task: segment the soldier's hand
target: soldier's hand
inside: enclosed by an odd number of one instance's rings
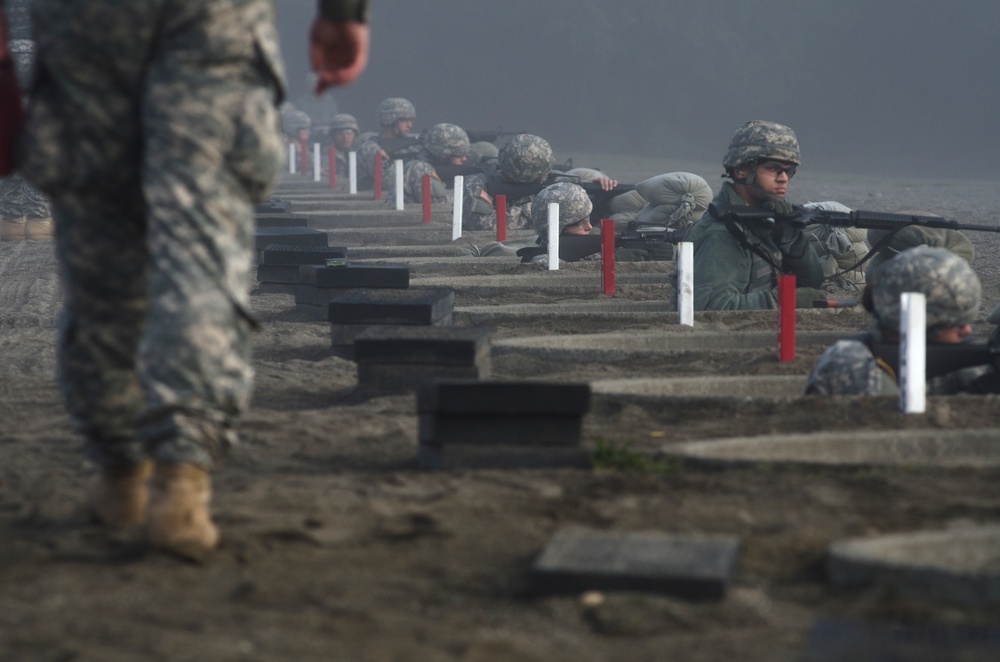
[[[600,177],[596,180],[603,191],[609,191],[615,188],[618,184],[617,180],[612,179],[607,177]]]
[[[315,94],[320,94],[330,87],[347,84],[355,81],[367,65],[369,53],[370,33],[368,24],[349,21],[332,21],[318,16],[311,27],[309,52],[312,69],[317,75]]]

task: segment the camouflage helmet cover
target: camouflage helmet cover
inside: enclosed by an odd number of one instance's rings
[[[334,116],[330,122],[329,129],[332,131],[348,129],[353,130],[356,134],[360,133],[358,124],[354,116],[349,114],[341,113]]]
[[[548,174],[555,162],[554,154],[548,142],[542,138],[531,134],[518,134],[504,145],[498,152],[498,170],[514,183],[531,183],[537,181]]]
[[[460,127],[453,124],[441,123],[433,126],[428,132],[424,140],[425,146],[432,156],[443,159],[458,156],[465,156],[469,154],[470,142],[467,133]]]
[[[531,213],[531,220],[533,226],[539,234],[547,234],[548,222],[548,205],[556,202],[559,206],[559,227],[560,231],[587,218],[593,210],[592,202],[582,187],[577,184],[569,182],[557,182],[546,187],[537,194],[532,202]]]
[[[746,123],[735,132],[723,160],[723,166],[727,169],[762,159],[774,159],[800,165],[800,151],[795,132],[787,126],[769,121],[755,120]]]
[[[981,305],[981,282],[967,261],[945,249],[938,247],[921,246],[903,252],[885,263],[872,292],[873,313],[880,326],[888,330],[897,331],[900,320],[900,294],[908,292],[923,293],[926,298],[926,321],[928,329],[958,326],[970,323],[976,319]]]
[[[377,109],[377,121],[380,126],[386,126],[391,125],[397,121],[404,119],[415,120],[416,116],[415,108],[411,102],[404,98],[387,98],[380,103]]]
[[[300,130],[311,128],[311,119],[305,112],[289,106],[281,114],[281,122],[283,130],[287,133],[294,133]]]

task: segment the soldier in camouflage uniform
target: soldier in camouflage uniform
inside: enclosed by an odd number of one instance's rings
[[[436,203],[451,203],[453,199],[453,176],[445,180],[438,171],[446,172],[449,167],[464,165],[468,158],[470,147],[468,135],[463,129],[454,124],[440,123],[431,128],[423,139],[424,148],[416,159],[409,161],[404,168],[404,201],[418,203],[423,201],[423,176],[429,176],[431,185],[431,202]],[[390,183],[389,190],[394,191],[394,178]]]
[[[866,279],[873,281],[877,280],[879,271],[885,263],[904,251],[919,246],[928,246],[945,248],[971,264],[975,256],[975,252],[972,242],[961,231],[944,228],[932,228],[913,225],[895,231],[891,239],[870,259],[866,272]],[[871,229],[868,234],[873,245],[878,245],[891,230]],[[922,212],[911,212],[918,215]]]
[[[694,243],[694,306],[696,310],[740,310],[777,308],[777,275],[794,274],[797,278],[796,306],[809,307],[814,299],[827,297],[822,289],[823,267],[807,236],[798,228],[787,222],[735,221],[708,213],[687,231],[685,240]],[[724,183],[712,202],[716,207],[747,206],[772,212],[776,215],[789,214],[794,208],[785,200],[788,184],[800,162],[799,144],[793,130],[778,123],[757,120],[746,123],[734,135],[723,160],[725,175],[732,181]]]
[[[285,85],[271,0],[91,0],[69,3],[59,0],[34,0],[33,11],[39,70],[23,136],[22,174],[51,197],[56,229],[56,247],[65,295],[58,340],[59,382],[69,413],[100,470],[92,496],[95,513],[109,528],[144,529],[151,545],[196,559],[216,545],[219,535],[210,515],[210,467],[236,439],[236,425],[249,403],[252,379],[249,351],[250,332],[258,325],[250,312],[248,297],[254,240],[253,204],[265,197],[284,160],[277,110]],[[324,1],[312,31],[311,51],[319,89],[355,78],[367,59],[366,3]]]
[[[343,113],[333,116],[329,128],[329,140],[335,150],[335,164],[338,188],[343,181],[346,185],[349,175],[349,152],[355,149],[355,142],[360,132],[358,124],[353,115]],[[326,157],[328,160],[328,151]]]
[[[972,332],[971,324],[979,314],[981,299],[981,284],[975,273],[965,260],[942,248],[922,246],[904,252],[886,263],[877,282],[866,284],[865,307],[872,315],[873,329],[859,339],[838,341],[824,352],[811,371],[807,382],[806,393],[822,395],[898,395],[897,375],[872,351],[876,343],[899,342],[900,295],[907,292],[922,293],[926,296],[927,344],[958,344]],[[977,391],[976,382],[989,370],[984,367],[963,369],[928,381],[929,394],[946,394]]]
[[[381,153],[383,166],[383,184],[393,178],[394,159],[402,159],[404,163],[416,157],[421,147],[419,139],[410,135],[416,117],[415,108],[411,102],[403,98],[389,98],[382,101],[377,108],[376,119],[381,128],[378,134],[361,144],[357,150],[358,189],[372,189],[374,185],[376,156]]]
[[[7,240],[36,239],[52,239],[53,231],[50,202],[44,194],[16,172],[0,180],[0,239]],[[36,46],[30,35],[29,0],[8,0],[7,8],[9,36],[9,50],[14,62],[16,74],[24,90],[29,84],[33,76]]]
[[[463,196],[463,229],[470,231],[496,229],[496,213],[493,199],[486,189],[491,179],[523,184],[541,183],[546,180],[555,162],[554,154],[548,142],[537,136],[529,134],[519,134],[506,143],[498,152],[496,168],[466,179]],[[507,229],[517,229],[529,227],[533,195],[507,200]]]

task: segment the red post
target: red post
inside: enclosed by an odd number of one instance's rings
[[[615,224],[613,219],[601,219],[602,258],[602,291],[605,296],[614,296],[616,292],[616,280],[614,254],[615,250]]]
[[[495,203],[497,222],[497,241],[501,242],[506,240],[507,231],[507,216],[506,195],[496,195]]]
[[[304,138],[300,140],[301,153],[300,158],[301,172],[302,176],[307,176],[309,168],[309,159],[308,140]]]
[[[378,152],[374,158],[374,192],[373,199],[377,201],[381,200],[382,194],[382,180],[383,176],[382,161],[382,153]]]
[[[431,179],[430,175],[423,175],[422,180],[422,192],[423,214],[423,222],[428,223],[432,221],[431,199]]]
[[[796,277],[792,275],[780,275],[778,279],[778,291],[779,327],[778,346],[779,362],[789,362],[794,360],[796,356]]]
[[[336,151],[335,147],[331,145],[328,150],[329,172],[329,185],[331,189],[335,189],[337,185],[336,172]]]

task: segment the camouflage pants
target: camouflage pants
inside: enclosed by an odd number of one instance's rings
[[[26,130],[22,172],[51,198],[56,226],[57,252],[65,294],[58,346],[60,386],[71,418],[87,440],[89,453],[102,464],[131,463],[148,456],[167,462],[193,462],[207,467],[234,439],[234,426],[249,402],[252,379],[248,339],[254,323],[247,306],[254,237],[253,204],[264,197],[283,159],[276,106],[283,84],[271,1],[265,0],[92,0],[77,3],[37,0],[34,6],[39,71]]]

